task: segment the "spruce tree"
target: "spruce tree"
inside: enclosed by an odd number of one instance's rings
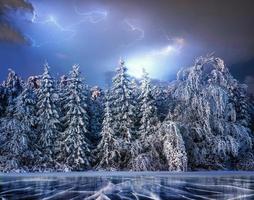
[[[23,119],[20,114],[22,108],[19,104],[22,90],[23,89],[21,80],[13,70],[10,70],[6,81],[4,84],[6,99],[6,112],[5,116],[1,120],[1,126],[0,130],[1,134],[1,154],[3,158],[0,164],[4,171],[20,171],[24,166],[24,162],[27,158],[26,154],[28,154],[28,138],[27,140],[28,133],[28,129],[24,123],[23,124]]]
[[[32,83],[28,80],[27,84],[26,84],[22,93],[18,96],[15,107],[15,111],[14,116],[18,121],[20,124],[19,132],[20,131],[24,138],[26,138],[26,145],[27,151],[25,152],[26,154],[22,161],[24,166],[32,168],[37,163],[33,162],[38,153],[39,148],[36,144],[37,139],[36,120],[36,105],[37,97],[35,91],[34,91]]]
[[[109,102],[109,98],[107,93],[106,98],[106,100],[103,123],[102,122],[103,128],[102,127],[101,137],[102,137],[99,144],[94,152],[97,154],[96,164],[95,168],[100,169],[116,170],[120,168],[120,158],[121,160],[120,144],[116,136],[112,127],[113,122],[114,124],[111,108]]]
[[[49,72],[49,67],[46,63],[44,67],[44,72],[41,77],[40,84],[38,91],[37,112],[38,128],[38,132],[39,136],[38,145],[40,148],[43,158],[41,161],[41,167],[44,169],[54,169],[56,166],[55,158],[56,160],[56,155],[59,143],[58,144],[60,134],[59,133],[60,124],[57,104],[58,100],[58,96],[56,92],[55,80],[51,76]]]
[[[4,85],[7,90],[8,95],[9,99],[13,99],[17,97],[22,91],[23,87],[23,83],[20,77],[11,69],[9,69],[9,71],[7,79],[4,83]]]
[[[155,101],[156,106],[159,120],[161,121],[159,122],[163,122],[167,116],[169,112],[170,107],[173,102],[170,97],[168,89],[168,86],[162,85],[159,82],[158,84],[154,86],[153,94]]]
[[[131,159],[129,164],[129,168],[133,170],[147,170],[151,171],[155,170],[159,168],[158,153],[155,148],[154,144],[156,136],[158,138],[159,119],[157,117],[157,109],[155,105],[155,100],[153,96],[153,87],[151,83],[147,73],[143,69],[143,74],[139,91],[141,92],[138,98],[138,103],[137,107],[139,108],[139,121],[138,136],[134,143],[133,141],[132,146],[130,150],[131,155]]]
[[[85,87],[80,75],[79,67],[76,65],[74,65],[67,83],[66,92],[63,99],[64,103],[64,108],[65,112],[63,120],[65,125],[65,129],[61,137],[61,151],[59,155],[58,160],[67,167],[71,170],[82,170],[90,168],[90,149],[89,130],[88,132],[89,120],[87,110],[87,97],[85,94]]]
[[[150,82],[150,80],[146,71],[143,71],[143,75],[141,83],[141,94],[139,98],[140,110],[141,119],[140,122],[139,134],[141,141],[143,141],[149,138],[149,136],[155,136],[158,129],[159,121],[157,115],[157,109],[155,105],[155,100],[153,96],[153,88]]]
[[[134,126],[132,119],[133,119],[134,111],[133,101],[132,97],[131,88],[130,89],[131,82],[128,74],[127,73],[127,69],[125,65],[124,61],[120,60],[120,63],[118,68],[117,69],[115,77],[113,78],[113,82],[111,90],[110,101],[114,115],[114,130],[116,135],[119,136],[119,139],[122,139],[127,142],[130,142],[133,134]]]
[[[19,76],[11,69],[9,69],[9,71],[7,79],[3,84],[4,88],[4,92],[5,104],[6,109],[8,109],[8,113],[5,114],[11,115],[12,112],[13,114],[13,111],[16,99],[21,92],[22,92],[23,88],[23,82]]]
[[[129,150],[134,135],[135,138],[135,124],[134,120],[135,116],[135,112],[133,104],[133,97],[131,89],[131,83],[129,75],[127,73],[127,69],[125,65],[124,61],[120,60],[119,67],[117,68],[115,77],[113,78],[113,82],[112,87],[110,91],[110,95],[109,104],[112,110],[113,121],[111,126],[114,132],[114,135],[120,143],[121,147],[121,159],[120,163],[121,168],[125,168],[130,159]]]
[[[22,162],[28,149],[27,136],[25,131],[26,127],[24,127],[22,123],[16,118],[6,118],[3,120],[1,120],[1,126],[0,130],[1,136],[1,154],[0,165],[1,171],[9,172],[12,171],[18,171],[22,170],[23,166]]]

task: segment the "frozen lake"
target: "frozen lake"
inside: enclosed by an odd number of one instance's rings
[[[254,199],[254,172],[196,172],[180,173],[158,172],[85,172],[83,173],[48,173],[40,174],[36,173],[24,174],[0,174],[0,199],[24,199],[26,200],[33,199],[91,199],[106,200],[111,199],[116,200],[121,199],[125,200],[136,199],[144,200],[155,199],[153,200],[162,199],[225,199]]]

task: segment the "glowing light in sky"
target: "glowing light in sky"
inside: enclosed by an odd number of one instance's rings
[[[148,51],[144,53],[140,53],[126,60],[126,64],[128,68],[130,75],[131,75],[137,78],[141,78],[144,69],[147,71],[152,78],[160,78],[164,75],[166,70],[161,68],[164,67],[168,67],[169,61],[175,55],[180,53],[183,46],[185,42],[183,38],[173,38],[172,40],[171,38],[172,44],[159,48],[158,48]]]

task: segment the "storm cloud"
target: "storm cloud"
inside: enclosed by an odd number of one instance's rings
[[[24,0],[1,0],[0,3],[0,41],[4,41],[16,43],[21,44],[27,44],[27,39],[18,29],[13,26],[11,21],[8,20],[8,13],[11,11],[23,10],[23,11],[32,13],[34,9],[31,3],[28,2]]]
[[[254,0],[133,0],[124,1],[112,0],[99,1],[95,0],[48,0],[40,1],[32,0],[28,1],[20,0],[0,0],[1,21],[0,26],[0,41],[8,41],[13,43],[1,45],[0,50],[1,55],[0,64],[1,70],[5,70],[9,67],[14,68],[24,76],[41,73],[43,63],[46,59],[52,67],[53,73],[58,74],[67,73],[71,65],[76,63],[80,65],[88,83],[104,86],[118,62],[120,55],[126,60],[126,64],[136,75],[136,68],[140,68],[140,65],[149,66],[153,78],[162,79],[166,81],[175,77],[178,69],[192,65],[195,58],[213,52],[224,60],[226,64],[236,78],[251,85],[249,76],[254,77],[253,65],[254,55],[254,14],[253,10]],[[31,22],[31,17],[27,21],[17,18],[8,19],[8,13],[19,10],[37,14],[35,20]],[[27,44],[28,40],[31,46],[18,44]],[[182,42],[176,44],[176,40]],[[0,78],[4,78],[5,73]]]

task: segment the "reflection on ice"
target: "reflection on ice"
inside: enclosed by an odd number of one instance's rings
[[[157,172],[137,173],[133,172],[127,173],[116,172],[112,173],[102,172],[86,172],[84,173],[52,174],[42,174],[6,175],[2,174],[0,181],[0,199],[47,199],[51,200],[56,199],[68,199],[107,200],[111,199],[115,200],[120,199],[128,200],[135,199],[145,200],[174,199],[254,199],[254,173],[231,172],[219,173],[202,172],[198,173],[177,173]]]

